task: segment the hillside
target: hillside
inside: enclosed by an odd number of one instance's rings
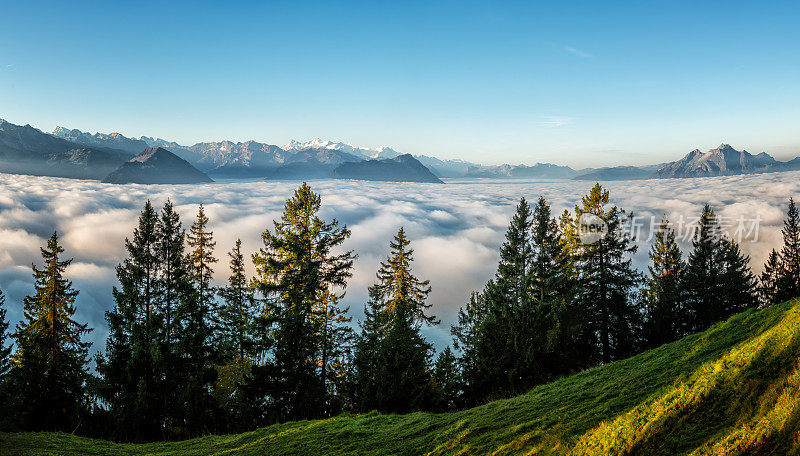
[[[30,433],[0,434],[0,455],[90,454],[229,455],[275,455],[308,454],[345,455],[429,454],[433,455],[530,454],[796,454],[800,449],[800,300],[761,310],[750,310],[703,332],[633,357],[537,387],[528,394],[455,413],[394,415],[345,415],[325,420],[281,424],[238,435],[212,436],[181,442],[129,445],[82,438],[64,434]]]
[[[402,182],[444,183],[419,161],[409,154],[405,154],[389,159],[377,159],[343,163],[333,169],[331,174],[333,178],[379,181]]]
[[[0,172],[84,179],[100,179],[133,156],[125,151],[110,148],[82,146],[44,133],[28,125],[23,126],[15,125],[0,119]]]
[[[124,184],[130,183],[147,184],[184,184],[213,182],[207,175],[195,168],[190,164],[176,155],[162,148],[147,148],[139,155],[124,163],[101,181],[105,183]]]

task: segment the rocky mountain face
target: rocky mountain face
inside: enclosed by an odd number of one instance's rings
[[[567,179],[576,176],[578,172],[567,166],[561,166],[548,163],[538,163],[532,166],[522,165],[512,165],[506,164],[489,167],[471,167],[467,174],[467,177],[489,178],[532,178],[555,179]]]
[[[69,129],[59,126],[53,131],[52,135],[62,139],[86,146],[101,148],[110,148],[124,151],[136,155],[149,146],[144,140],[128,138],[119,133],[111,133],[109,134],[99,133],[92,134],[75,129]]]
[[[405,154],[389,159],[378,159],[344,163],[333,169],[331,176],[335,178],[378,181],[401,182],[444,183],[419,161],[409,154]]]
[[[357,162],[364,160],[352,154],[337,150],[325,149],[314,149],[310,148],[298,151],[288,159],[286,163],[276,169],[268,178],[273,179],[290,179],[294,180],[307,179],[323,179],[332,177],[331,172],[338,166],[344,163]]]
[[[93,147],[77,144],[45,133],[29,125],[21,126],[9,123],[0,119],[0,172],[86,179],[100,179],[130,158],[132,154],[119,150],[102,147]]]
[[[139,155],[124,163],[101,181],[105,183],[126,184],[130,183],[145,184],[189,184],[214,182],[206,174],[198,170],[185,160],[163,148],[147,148]]]
[[[718,147],[704,153],[697,149],[693,150],[682,159],[665,165],[652,175],[656,178],[672,178],[718,176],[753,173],[773,171],[780,169],[782,164],[764,152],[754,156],[745,150],[739,151],[727,144],[723,144]]]

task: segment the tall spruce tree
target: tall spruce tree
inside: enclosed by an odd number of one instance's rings
[[[567,250],[556,220],[552,216],[551,209],[544,197],[540,197],[534,209],[531,240],[532,248],[532,257],[531,280],[533,306],[523,307],[523,315],[527,314],[529,318],[520,318],[518,322],[528,322],[516,332],[523,335],[528,340],[527,353],[520,356],[520,362],[531,366],[538,365],[538,372],[529,372],[522,388],[526,389],[551,377],[563,375],[586,366],[581,360],[587,350],[581,344],[580,335],[580,308],[575,300],[576,286],[574,275],[573,260]]]
[[[10,345],[8,329],[10,324],[6,319],[5,297],[1,289],[0,292],[0,430],[4,431],[9,429],[13,429],[14,424],[11,418],[12,412],[15,406],[14,399],[11,394],[8,375],[11,366],[9,358],[13,347]]]
[[[534,259],[531,240],[533,222],[531,208],[525,199],[521,198],[507,230],[505,240],[500,249],[500,261],[494,278],[487,283],[481,296],[473,298],[482,301],[483,312],[471,315],[479,320],[467,323],[475,326],[475,336],[471,341],[463,340],[460,344],[463,348],[468,343],[472,345],[462,354],[476,357],[471,361],[463,360],[467,395],[482,400],[490,397],[512,395],[531,383],[529,377],[539,370],[538,359],[528,356],[532,348],[539,344],[530,337],[535,331],[530,326],[535,322],[534,307],[534,290],[531,273]],[[454,328],[455,333],[468,333],[468,328]],[[539,292],[543,293],[546,286],[543,282]]]
[[[624,230],[627,213],[616,206],[609,206],[609,193],[598,182],[574,209],[574,215],[566,213],[560,224],[566,229],[565,234],[567,245],[574,253],[579,282],[579,292],[578,297],[588,331],[585,335],[586,339],[596,347],[596,360],[605,363],[630,355],[634,352],[639,322],[639,313],[633,298],[633,292],[641,277],[632,266],[630,257],[637,249],[629,233]]]
[[[432,346],[419,334],[422,324],[438,325],[438,319],[426,313],[432,305],[425,302],[431,290],[429,282],[420,280],[412,273],[413,250],[402,226],[390,244],[390,252],[386,261],[382,262],[377,273],[377,281],[370,290],[371,300],[367,310],[367,320],[359,337],[355,358],[356,380],[364,380],[365,384],[356,384],[354,389],[358,395],[356,402],[358,409],[365,410],[371,408],[389,412],[401,412],[432,408],[434,401],[431,378],[431,358]]]
[[[209,426],[213,420],[215,404],[210,392],[216,377],[215,365],[221,360],[218,351],[219,346],[214,339],[219,326],[218,310],[216,300],[216,292],[212,284],[213,264],[218,261],[213,255],[215,244],[212,233],[208,228],[209,220],[205,213],[204,206],[200,204],[197,216],[186,235],[186,243],[189,248],[188,257],[188,279],[191,283],[191,298],[183,300],[180,310],[182,325],[179,346],[186,377],[185,385],[182,390],[184,397],[183,401],[186,407],[186,424],[188,432],[193,435],[210,431]]]
[[[14,335],[16,351],[13,357],[14,367],[13,371],[14,391],[17,396],[19,422],[24,429],[73,431],[80,426],[80,418],[87,407],[86,383],[89,376],[87,369],[87,354],[90,344],[81,339],[91,331],[86,324],[82,324],[73,319],[76,312],[75,301],[79,293],[63,275],[72,260],[61,260],[60,256],[65,250],[58,244],[58,236],[55,231],[44,248],[40,248],[44,263],[42,270],[32,264],[35,293],[24,298],[24,318],[18,324]]]
[[[255,339],[255,321],[258,316],[258,301],[255,296],[254,291],[248,284],[248,279],[246,275],[244,257],[241,251],[241,239],[237,239],[234,247],[228,254],[230,261],[230,274],[227,286],[223,287],[219,293],[225,302],[220,311],[220,333],[223,360],[230,360],[238,358],[255,358],[257,350]]]
[[[476,403],[490,398],[517,394],[553,376],[568,372],[583,365],[577,361],[582,355],[576,344],[575,320],[574,282],[571,272],[571,261],[546,200],[541,196],[532,212],[524,197],[520,201],[506,234],[506,240],[501,249],[497,273],[488,283],[482,293],[474,294],[468,304],[460,311],[458,324],[451,328],[455,345],[461,352],[459,362],[464,378],[464,393],[467,403]]]
[[[438,391],[436,395],[438,404],[436,408],[442,411],[450,411],[457,408],[461,399],[461,378],[458,369],[458,360],[449,345],[437,356],[433,369],[433,379]]]
[[[349,277],[355,256],[351,251],[333,253],[350,236],[350,229],[339,227],[337,221],[326,222],[318,216],[322,199],[304,182],[285,205],[281,220],[274,222],[274,232],[267,230],[261,235],[265,246],[252,256],[256,269],[255,284],[266,299],[268,306],[267,313],[274,322],[274,344],[272,356],[277,374],[274,402],[278,419],[295,419],[316,417],[322,414],[319,404],[326,402],[326,393],[317,362],[320,351],[319,327],[313,310],[335,289],[343,289]]]
[[[9,323],[6,319],[7,311],[5,307],[5,296],[0,289],[0,386],[1,388],[10,368],[9,356],[11,352],[12,348],[9,343],[8,339],[9,333],[8,334]]]
[[[342,409],[344,401],[342,395],[344,383],[349,365],[349,355],[351,351],[354,337],[353,331],[349,324],[353,319],[347,315],[349,308],[341,306],[340,301],[343,296],[330,292],[314,306],[314,316],[316,320],[319,350],[317,358],[322,386],[325,393],[325,402],[319,405],[323,408],[323,414],[329,416]]]
[[[721,229],[716,215],[709,206],[705,204],[692,243],[693,249],[687,261],[682,288],[685,294],[685,315],[688,320],[684,326],[689,333],[703,330],[720,321],[757,304],[755,278],[748,266],[749,258],[741,253],[737,244],[729,239]]]
[[[348,391],[350,406],[355,409],[361,411],[375,410],[379,408],[378,397],[380,385],[378,359],[380,344],[386,329],[389,315],[384,310],[380,292],[377,285],[371,285],[368,290],[369,299],[364,309],[364,320],[359,322],[360,331],[356,338]]]
[[[220,363],[217,367],[217,376],[213,394],[226,415],[224,428],[230,431],[240,431],[254,425],[262,407],[260,394],[252,388],[254,383],[253,372],[258,356],[264,351],[257,339],[257,322],[259,318],[259,302],[255,296],[253,288],[248,285],[248,279],[246,275],[244,257],[241,251],[241,240],[237,239],[233,248],[228,254],[230,261],[230,273],[227,285],[218,291],[224,302],[219,311],[219,327],[217,339]]]
[[[167,411],[165,406],[167,390],[163,384],[163,369],[165,365],[161,360],[161,333],[164,324],[157,301],[160,264],[157,250],[158,240],[158,216],[151,203],[146,201],[132,236],[124,241],[128,257],[115,268],[119,286],[112,289],[116,306],[105,314],[109,332],[105,355],[98,359],[97,368],[102,377],[100,396],[109,406],[113,418],[114,438],[138,441],[155,439],[162,436]]]
[[[199,431],[195,414],[196,403],[193,398],[185,394],[175,394],[176,391],[185,392],[191,388],[192,380],[195,376],[193,357],[185,348],[192,336],[191,320],[193,316],[191,310],[197,302],[197,293],[193,285],[190,260],[185,250],[186,233],[171,201],[167,200],[162,208],[156,227],[156,256],[158,263],[155,299],[161,325],[159,335],[159,370],[162,389],[155,397],[163,401],[167,425],[165,431],[170,438],[182,438],[197,434]],[[205,402],[205,397],[197,398],[197,402]]]
[[[467,304],[458,311],[457,323],[451,326],[451,332],[454,348],[459,351],[458,364],[462,378],[463,396],[459,401],[460,405],[471,406],[479,403],[495,392],[493,386],[488,380],[489,378],[487,364],[494,365],[494,363],[486,363],[484,328],[483,322],[488,312],[485,296],[483,292],[473,292]]]
[[[642,294],[645,318],[643,330],[643,338],[647,348],[655,347],[678,339],[682,332],[680,325],[682,309],[680,288],[684,265],[681,253],[675,239],[675,233],[670,227],[669,222],[665,216],[661,222],[649,254],[651,264],[648,268],[648,274],[645,280]]]
[[[793,198],[790,198],[786,218],[782,232],[784,244],[780,254],[782,266],[777,278],[777,286],[778,290],[776,301],[779,302],[794,298],[800,298],[800,217]]]
[[[760,276],[759,281],[758,291],[761,301],[764,306],[768,306],[782,302],[781,289],[780,285],[781,279],[781,275],[783,271],[783,264],[779,255],[774,248],[768,256],[768,261],[764,264],[764,269]]]

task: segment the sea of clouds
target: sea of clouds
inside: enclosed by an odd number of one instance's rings
[[[106,339],[104,312],[113,305],[111,290],[116,283],[115,267],[125,256],[124,239],[131,234],[143,204],[149,198],[158,209],[169,197],[187,227],[196,215],[198,203],[204,203],[217,244],[215,277],[221,286],[228,277],[228,253],[237,237],[242,239],[243,249],[249,255],[261,247],[261,233],[279,217],[284,203],[299,183],[223,181],[204,185],[117,185],[79,180],[0,174],[0,287],[7,296],[8,317],[13,323],[21,318],[22,299],[32,291],[31,262],[41,264],[40,249],[55,229],[60,233],[66,257],[75,258],[67,273],[79,291],[77,319],[95,328],[91,338],[99,350]],[[336,181],[315,181],[310,184],[322,197],[322,217],[337,219],[353,231],[344,246],[358,253],[345,301],[356,321],[362,317],[367,288],[374,280],[378,264],[388,254],[388,243],[401,225],[405,227],[415,250],[414,272],[432,283],[432,312],[443,321],[440,326],[426,329],[425,334],[440,348],[450,342],[449,327],[472,291],[480,289],[495,271],[499,247],[516,204],[522,195],[532,203],[542,194],[552,205],[554,216],[575,205],[594,182],[556,181],[450,180],[446,185]],[[666,214],[671,220],[692,220],[708,202],[736,231],[738,219],[747,221],[741,247],[752,259],[752,268],[759,273],[770,249],[780,247],[780,232],[789,196],[800,197],[800,172],[707,178],[624,181],[603,184],[610,190],[613,203],[632,212],[644,226],[639,233],[639,250],[633,261],[639,269],[646,270],[650,220]]]

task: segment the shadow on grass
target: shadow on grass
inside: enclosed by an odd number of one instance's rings
[[[622,454],[676,454],[698,449],[702,451],[719,439],[724,437],[742,425],[758,419],[771,410],[781,391],[771,391],[777,383],[783,382],[797,367],[797,353],[800,353],[800,332],[794,331],[788,344],[778,339],[784,334],[777,332],[770,337],[753,357],[732,376],[725,376],[698,400],[691,400],[675,412],[662,414],[655,420],[647,421],[647,432],[634,441]],[[724,454],[766,454],[775,449],[776,440],[764,439],[764,447],[759,451],[736,447],[724,449]],[[784,432],[791,432],[800,416],[793,416],[794,425],[788,423]]]

